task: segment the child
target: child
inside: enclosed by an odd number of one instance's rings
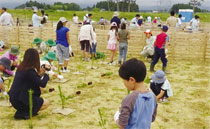
[[[119,57],[119,62],[118,62],[120,66],[122,63],[122,56],[124,56],[123,59],[124,57],[123,63],[126,61],[128,48],[128,41],[130,38],[130,34],[128,30],[126,30],[126,24],[122,23],[121,25],[121,29],[118,34],[119,36],[119,54],[120,52]]]
[[[154,44],[156,40],[156,37],[154,36],[152,36],[152,31],[149,29],[148,29],[144,32],[145,34],[147,39],[146,40],[146,46],[144,47],[142,53],[141,51],[141,55],[147,58],[153,58],[154,52]]]
[[[166,56],[165,49],[167,49],[167,42],[169,42],[169,36],[166,34],[168,30],[168,28],[165,24],[162,28],[162,32],[158,35],[155,43],[155,51],[154,58],[150,66],[150,71],[153,72],[155,71],[154,68],[156,64],[159,60],[160,57],[161,59],[161,60],[163,64],[162,70],[166,73],[169,73],[166,71],[167,61]]]
[[[114,57],[117,49],[117,44],[118,34],[118,30],[117,23],[113,22],[112,21],[110,32],[109,30],[108,37],[108,44],[107,49],[111,51],[111,56],[110,60],[109,65],[115,65],[114,61]]]
[[[42,58],[40,62],[42,68],[43,66],[47,72],[51,75],[57,78],[62,79],[63,79],[63,76],[62,75],[58,75],[52,71],[56,70],[56,67],[54,67],[53,62],[53,61],[57,61],[56,54],[56,53],[49,51],[47,55]]]
[[[39,53],[40,54],[44,54],[44,53],[46,49],[46,44],[44,42],[43,43],[41,39],[37,38],[35,38],[33,42],[33,44],[37,45],[36,46],[35,48]]]
[[[150,91],[144,83],[144,80],[146,76],[146,68],[145,64],[141,61],[136,59],[130,59],[121,66],[119,70],[119,75],[123,80],[123,82],[126,87],[129,91],[133,91],[132,93],[124,98],[122,102],[120,113],[118,111],[115,115],[115,121],[120,128],[121,129],[150,129],[151,125],[151,122],[155,121],[157,110],[156,96]]]
[[[8,59],[4,57],[5,58],[1,58],[0,61],[0,72],[4,72],[6,69],[10,70],[11,66],[10,68],[11,64],[11,61]],[[4,80],[1,76],[0,78],[0,92],[2,92],[4,96],[7,96],[8,95],[5,89],[4,84]]]
[[[18,67],[18,54],[20,53],[19,48],[18,46],[12,46],[10,50],[3,54],[0,58],[4,58],[4,57],[10,60],[12,65],[11,65],[10,69],[6,69],[4,73],[4,76],[9,77],[9,76],[13,76],[15,73],[11,71],[15,70],[16,67]]]
[[[151,76],[152,80],[151,79],[150,87],[153,92],[156,96],[157,101],[161,100],[159,101],[161,102],[167,102],[167,98],[173,96],[173,92],[171,88],[171,86],[168,80],[166,79],[165,74],[163,71],[159,70],[155,72],[155,74]]]
[[[97,42],[96,37],[95,28],[93,28],[92,38],[93,37],[92,45],[90,45],[90,53],[93,59],[94,56],[96,59],[97,55],[96,52]]]

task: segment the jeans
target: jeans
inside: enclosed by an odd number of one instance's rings
[[[159,60],[160,57],[162,62],[163,63],[163,67],[166,67],[167,65],[167,61],[165,51],[165,49],[161,49],[157,47],[155,47],[155,52],[154,57],[152,63],[153,65],[157,65],[156,64]]]
[[[124,60],[123,61],[124,63],[126,61],[128,48],[128,43],[119,43],[119,53],[120,51],[119,58],[119,62],[121,62],[122,60],[122,56]]]
[[[92,43],[92,47],[90,47],[90,54],[96,54],[96,51],[97,43],[93,44],[95,43]]]

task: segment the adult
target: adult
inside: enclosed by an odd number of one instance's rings
[[[135,27],[139,26],[138,21],[140,17],[139,13],[138,15],[137,13],[136,16],[132,19],[130,23],[130,27]]]
[[[91,45],[90,43],[93,39],[93,28],[91,24],[90,26],[90,21],[87,21],[86,24],[81,27],[78,39],[79,39],[81,47],[81,48],[83,54],[83,58],[82,59],[83,61],[87,61],[87,63],[90,59],[89,60],[90,45]]]
[[[19,119],[29,119],[29,94],[28,90],[33,90],[32,101],[33,105],[32,106],[32,112],[33,116],[38,115],[38,112],[47,108],[50,102],[40,97],[41,93],[41,89],[39,88],[45,88],[49,80],[49,76],[45,73],[45,69],[41,68],[40,67],[40,60],[39,55],[37,50],[31,48],[25,51],[23,62],[22,60],[22,62],[18,68],[14,79],[13,83],[9,92],[10,101],[13,107],[17,110],[14,116],[14,118]]]
[[[37,15],[38,10],[36,8],[33,12],[32,19],[33,27],[40,27],[40,23],[43,19],[43,17]]]
[[[100,25],[106,25],[107,24],[107,20],[103,17],[102,16],[99,22]]]
[[[70,30],[66,27],[67,22],[69,22],[65,19],[67,18],[61,17],[59,20],[58,25],[57,23],[56,36],[56,45],[57,43],[56,47],[58,55],[59,63],[61,70],[61,72],[70,72],[67,68],[70,56],[69,58],[69,48],[70,44],[69,33]]]
[[[1,29],[2,31],[3,34],[4,32],[4,36],[3,40],[5,44],[4,43],[4,48],[9,48],[9,33],[11,30],[9,29],[12,29],[8,26],[11,26],[15,24],[12,17],[10,13],[8,13],[6,8],[4,6],[1,10],[0,23],[0,25],[5,26]]]
[[[193,30],[198,30],[199,28],[199,24],[200,22],[199,18],[201,18],[197,15],[195,15],[195,19],[194,17],[190,22],[190,26],[191,25]]]
[[[147,17],[147,22],[150,23],[152,22],[152,17],[150,16]]]
[[[11,26],[15,24],[12,17],[10,13],[8,13],[6,8],[4,6],[1,11],[0,22],[1,25],[4,26]]]
[[[175,12],[173,11],[172,10],[170,14],[172,15],[167,19],[166,24],[168,27],[176,27],[176,22],[177,24],[178,20],[175,16]]]
[[[44,24],[46,24],[48,19],[48,15],[47,13],[46,15],[44,10],[41,10],[41,12],[43,19],[42,18],[40,26],[44,26]]]
[[[83,18],[83,25],[87,23],[86,22],[88,19],[88,15],[90,14],[86,14]]]
[[[110,22],[112,25],[113,22],[117,23],[117,26],[119,29],[121,22],[120,18],[118,18],[119,14],[117,11],[115,12],[114,13],[113,17]]]
[[[79,24],[79,18],[75,13],[73,16],[73,23],[75,24]]]
[[[183,17],[181,16],[183,15],[179,14],[178,22],[176,23],[176,27],[181,27],[182,23],[181,18]]]

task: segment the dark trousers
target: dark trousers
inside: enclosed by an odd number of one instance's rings
[[[152,82],[151,84],[150,82],[150,87],[154,94],[157,96],[160,94],[161,90],[163,90],[161,87],[163,84],[164,83],[160,84],[159,84]],[[167,92],[168,91],[164,90],[165,91],[164,96],[163,94],[162,98],[166,97],[164,98],[168,98]]]
[[[161,57],[162,64],[163,62],[163,67],[166,67],[167,66],[167,62],[168,62],[166,58],[165,49],[161,49],[157,47],[155,47],[155,52],[154,57],[152,62],[153,66],[154,64],[155,66]]]

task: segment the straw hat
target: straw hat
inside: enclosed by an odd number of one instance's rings
[[[118,17],[119,15],[119,14],[116,10],[113,15],[113,17]]]

